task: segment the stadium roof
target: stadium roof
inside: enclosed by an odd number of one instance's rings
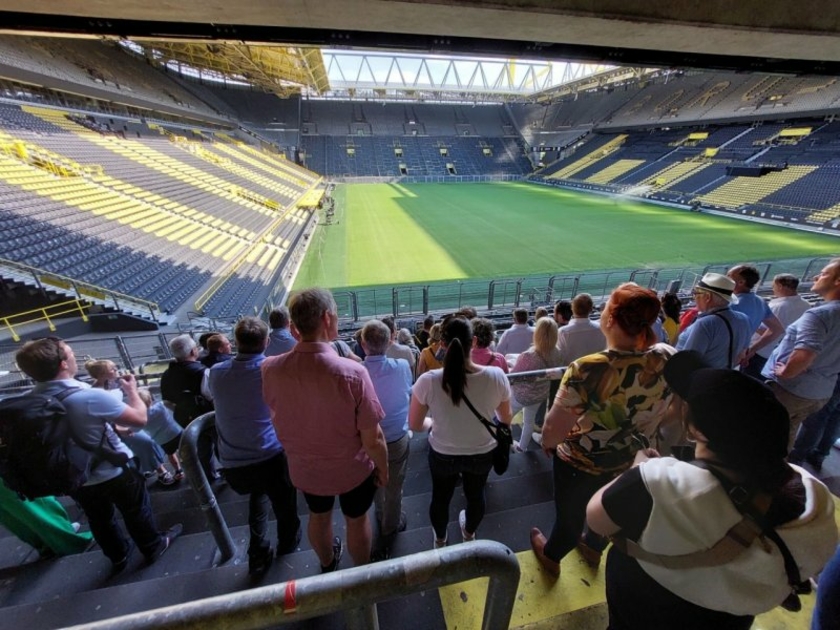
[[[769,72],[840,74],[840,4],[832,0],[812,0],[805,6],[785,0],[706,0],[673,0],[657,3],[641,0],[471,0],[287,0],[251,0],[237,4],[222,0],[120,0],[61,0],[0,0],[0,8],[4,30],[99,34],[177,41],[192,40],[268,43],[278,45],[367,48],[406,50],[416,53],[486,55],[510,59],[561,60],[629,66],[722,68]]]
[[[601,83],[611,80],[613,67],[601,64],[389,52],[365,50],[270,46],[228,42],[198,43],[136,39],[120,41],[124,47],[170,69],[207,80],[235,84],[251,85],[282,96],[300,92],[309,96],[345,98],[487,101],[517,100],[596,76]]]

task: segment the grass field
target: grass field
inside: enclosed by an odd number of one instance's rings
[[[740,261],[763,261],[831,255],[840,251],[840,240],[834,237],[703,214],[686,212],[630,201],[523,183],[492,183],[484,184],[364,184],[340,185],[336,190],[336,213],[333,225],[319,225],[295,284],[296,288],[315,285],[343,289],[459,280],[610,269],[680,267]]]

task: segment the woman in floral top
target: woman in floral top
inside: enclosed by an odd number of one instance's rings
[[[579,544],[584,557],[593,564],[598,562],[605,542],[592,535],[580,540],[585,521],[585,506],[596,491],[631,466],[636,452],[654,440],[670,400],[670,391],[662,375],[665,364],[674,351],[670,346],[658,343],[652,327],[660,312],[660,303],[654,292],[632,283],[624,283],[614,291],[601,314],[600,324],[607,340],[607,350],[581,358],[571,364],[565,373],[552,409],[547,414],[543,431],[543,448],[553,459],[556,519],[548,541],[538,528],[531,530],[531,543],[536,556],[549,574],[559,576],[559,561]]]
[[[558,327],[553,318],[543,317],[537,321],[533,337],[533,343],[529,349],[519,355],[511,372],[525,372],[555,368],[562,366],[562,355],[557,347]],[[523,409],[522,433],[519,441],[513,443],[514,450],[521,452],[527,449],[531,440],[535,421],[541,405],[545,404],[549,394],[550,382],[546,380],[517,383],[512,386],[514,397],[512,404],[514,414]]]

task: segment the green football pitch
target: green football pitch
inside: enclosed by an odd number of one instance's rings
[[[335,191],[336,213],[330,226],[320,221],[294,287],[323,286],[339,290],[471,279],[490,279],[614,269],[701,267],[708,264],[744,261],[764,261],[825,256],[840,252],[840,240],[834,237],[700,213],[694,213],[627,200],[518,182],[475,184],[363,184],[339,185]]]

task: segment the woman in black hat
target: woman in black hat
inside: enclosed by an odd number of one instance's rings
[[[706,368],[698,352],[681,352],[671,358],[664,371],[667,382],[685,402],[686,433],[696,442],[695,462],[682,462],[647,448],[637,453],[634,467],[597,492],[587,507],[588,526],[602,535],[614,536],[614,545],[607,559],[606,586],[611,630],[660,628],[703,629],[749,629],[755,616],[791,599],[793,585],[815,574],[831,555],[838,541],[831,495],[824,485],[803,470],[786,464],[789,417],[767,386],[737,371]]]

